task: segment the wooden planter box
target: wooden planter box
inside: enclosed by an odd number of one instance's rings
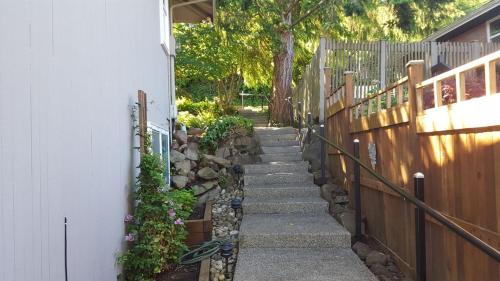
[[[212,236],[212,202],[207,202],[205,207],[203,219],[187,220],[186,224],[186,228],[188,233],[186,240],[186,244],[190,247],[198,244],[202,244],[203,242],[210,241]]]
[[[200,267],[200,271],[198,279],[198,281],[209,281],[210,271],[210,260],[209,258],[202,261]]]

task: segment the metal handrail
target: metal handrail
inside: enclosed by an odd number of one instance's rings
[[[313,134],[321,140],[333,147],[362,167],[370,174],[385,185],[408,201],[415,205],[433,218],[464,239],[498,262],[500,262],[500,252],[496,249],[479,238],[469,232],[448,218],[440,212],[434,209],[412,195],[408,193],[371,169],[368,165],[364,164],[361,160],[350,153],[344,148],[330,141],[316,132],[316,131],[311,125],[306,123],[306,125],[311,132]]]
[[[372,169],[341,147],[331,142],[317,133],[315,131],[312,127],[308,125],[308,129],[312,129],[312,133],[322,140],[326,143],[338,150],[352,160],[357,163],[362,167],[370,174],[392,190],[410,202],[423,210],[432,217],[469,242],[500,263],[500,251],[499,251],[466,230],[448,218],[440,212],[434,209],[410,194],[405,191],[401,188],[393,184],[383,177],[374,171]]]

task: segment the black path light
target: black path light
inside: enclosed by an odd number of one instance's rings
[[[220,248],[220,252],[221,256],[225,259],[226,264],[225,265],[225,277],[229,279],[230,278],[228,270],[228,261],[231,256],[232,258],[234,246],[233,245],[231,242],[228,241],[223,244],[222,244]]]
[[[244,170],[242,166],[237,164],[232,167],[234,173],[236,174],[239,186],[241,183],[241,176],[243,175],[244,171]]]
[[[241,215],[242,207],[242,199],[238,197],[236,197],[231,200],[231,207],[235,212],[235,214],[236,218],[240,219],[242,214]]]

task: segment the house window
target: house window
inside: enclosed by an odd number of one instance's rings
[[[164,176],[166,184],[169,185],[170,181],[170,162],[169,157],[170,159],[169,150],[169,134],[168,130],[156,125],[152,124],[148,122],[148,130],[151,136],[152,148],[153,153],[160,155],[161,159],[165,162],[165,167]]]
[[[488,23],[488,38],[489,42],[500,42],[500,17],[497,17]]]
[[[161,45],[167,55],[171,54],[170,53],[169,46],[170,31],[169,6],[168,7],[169,1],[167,0],[159,0],[160,8],[160,33]]]

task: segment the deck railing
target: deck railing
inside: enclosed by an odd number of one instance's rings
[[[500,49],[500,43],[466,42],[406,42],[396,43],[384,41],[368,42],[341,42],[321,37],[320,43],[310,63],[306,68],[298,85],[294,90],[293,96],[295,109],[298,101],[302,101],[302,113],[311,112],[314,119],[318,118],[320,121],[324,121],[325,111],[324,101],[327,94],[340,87],[343,82],[344,71],[353,71],[354,100],[362,99],[398,81],[407,76],[405,62],[413,60],[424,60],[424,77],[431,77],[433,72],[439,71],[432,67],[437,65],[441,67],[440,71],[447,68],[452,69]],[[324,88],[327,84],[332,88]]]

